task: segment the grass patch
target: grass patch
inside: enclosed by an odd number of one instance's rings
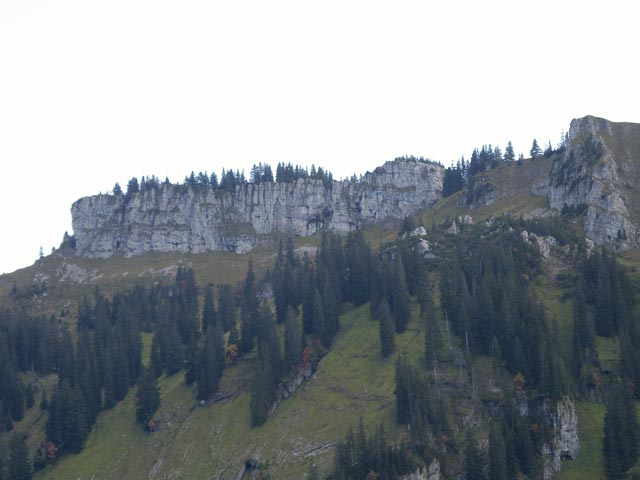
[[[603,369],[616,372],[618,368],[619,362],[620,349],[618,337],[598,337],[596,339],[596,347],[599,359]]]
[[[153,337],[153,333],[145,332],[141,332],[142,346],[142,352],[141,356],[142,364],[146,367],[150,366],[151,356],[151,349]]]

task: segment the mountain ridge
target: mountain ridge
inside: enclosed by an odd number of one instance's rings
[[[356,179],[338,181],[300,178],[292,182],[244,183],[236,186],[232,193],[186,185],[163,184],[151,189],[130,194],[95,195],[77,200],[71,209],[75,243],[75,255],[88,258],[106,258],[116,255],[128,257],[156,251],[167,252],[173,251],[199,253],[218,250],[244,254],[257,246],[269,244],[276,233],[300,237],[309,236],[324,228],[343,234],[368,225],[392,225],[420,211],[427,211],[443,198],[444,168],[439,164],[411,159],[395,159]],[[518,197],[527,191],[547,199],[547,207],[529,212],[530,216],[553,214],[568,208],[577,209],[584,214],[585,235],[598,245],[608,245],[615,250],[626,250],[637,245],[640,238],[640,195],[635,186],[640,177],[640,124],[616,123],[597,117],[587,116],[573,121],[563,143],[556,148],[525,162],[536,162],[536,177],[514,188],[500,184],[501,164],[468,177],[458,204],[471,212],[479,206],[489,206],[501,199],[508,204],[510,197]],[[550,165],[539,163],[549,157],[553,159]]]
[[[76,255],[89,258],[105,258],[115,255],[133,256],[150,251],[176,251],[198,253],[217,250],[245,253],[269,240],[274,232],[298,236],[309,236],[324,227],[343,234],[365,225],[393,220],[397,221],[432,205],[441,194],[444,168],[434,163],[414,160],[391,161],[364,175],[359,181],[333,181],[328,183],[318,179],[298,179],[294,182],[247,183],[237,186],[233,193],[193,188],[189,186],[163,185],[155,189],[130,195],[99,195],[80,199],[73,204],[72,213]]]

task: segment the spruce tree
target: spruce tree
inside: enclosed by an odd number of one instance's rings
[[[149,428],[149,423],[160,404],[160,391],[157,384],[157,380],[154,372],[150,369],[146,369],[140,377],[135,397],[136,415],[136,421],[146,429]]]
[[[302,335],[299,323],[295,309],[290,307],[288,310],[285,326],[285,367],[287,372],[291,372],[302,363]]]
[[[410,318],[410,299],[405,276],[402,259],[399,253],[396,256],[391,289],[392,307],[392,312],[395,323],[395,329],[397,333],[402,333],[405,331]]]
[[[313,331],[327,349],[331,343],[331,335],[327,327],[322,299],[318,290],[315,290],[313,305]]]
[[[639,433],[640,429],[630,389],[624,383],[618,382],[612,388],[607,401],[607,408],[604,419],[604,428],[603,451],[607,478],[614,479],[623,478],[628,469],[635,464],[638,456],[640,444]]]
[[[197,382],[198,387],[197,396],[198,400],[207,400],[217,390],[219,381],[225,366],[225,361],[223,341],[220,329],[210,326],[206,333],[204,344],[199,356]]]
[[[592,371],[597,361],[597,353],[595,347],[595,333],[592,316],[585,299],[585,291],[586,287],[583,281],[579,281],[574,291],[573,308],[573,321],[572,340],[573,362],[574,371],[580,387],[584,389],[592,380]]]
[[[29,383],[26,389],[26,396],[25,400],[26,404],[26,408],[29,409],[34,406],[35,402],[35,396],[33,387],[31,383]]]
[[[530,152],[531,158],[534,158],[539,155],[543,153],[536,139],[534,138]]]
[[[273,377],[273,367],[271,363],[271,352],[269,352],[269,344],[266,342],[260,342],[259,346],[256,372],[252,383],[250,404],[251,418],[251,422],[253,427],[261,425],[266,421],[271,407],[276,399],[276,386]]]
[[[313,323],[313,307],[315,291],[316,287],[315,282],[315,272],[313,266],[308,258],[305,258],[302,268],[300,288],[302,292],[301,307],[302,305],[302,329],[305,334],[309,334],[313,333],[314,324]]]
[[[509,478],[507,471],[506,452],[502,426],[499,422],[495,421],[491,423],[489,433],[489,478],[492,480],[508,480]]]
[[[466,471],[465,480],[485,480],[486,478],[483,472],[484,460],[474,437],[469,433],[466,443],[465,455],[466,465]]]
[[[254,338],[256,334],[256,324],[258,317],[258,305],[254,271],[252,262],[250,259],[246,276],[242,295],[241,306],[241,328],[240,351],[243,353],[248,353],[253,349],[254,343]]]
[[[217,318],[222,324],[225,332],[236,326],[236,303],[233,291],[230,285],[224,284],[220,290],[218,304]]]
[[[161,344],[165,345],[163,353],[162,351],[163,363],[166,369],[167,375],[172,375],[184,367],[184,351],[180,336],[178,329],[174,323],[172,323],[163,327],[162,332],[165,337]]]
[[[394,352],[395,347],[394,328],[393,321],[390,314],[386,300],[380,304],[378,316],[379,322],[379,332],[381,349],[381,353],[384,359]]]
[[[287,315],[287,310],[288,306],[286,290],[286,278],[285,280],[286,271],[285,258],[283,250],[282,241],[279,242],[278,252],[272,276],[272,281],[277,323],[280,324],[285,322]]]
[[[202,331],[205,332],[208,327],[215,324],[215,317],[214,296],[213,287],[209,284],[205,292],[203,307],[202,318]]]
[[[503,157],[505,161],[509,162],[513,162],[515,159],[515,154],[513,146],[511,141],[509,141],[505,150],[504,157]]]
[[[46,393],[46,389],[43,388],[42,393],[40,404],[39,403],[40,410],[44,411],[48,409],[48,404],[49,404]]]
[[[341,311],[339,282],[335,276],[331,275],[327,275],[325,279],[322,291],[322,302],[326,328],[329,342],[324,344],[328,347],[329,346],[334,336],[338,333],[340,325],[339,323],[340,309]]]
[[[12,480],[30,480],[32,477],[32,471],[28,451],[25,434],[14,433],[11,437],[9,443],[8,474],[8,478]]]

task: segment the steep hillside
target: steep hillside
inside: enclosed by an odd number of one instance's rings
[[[218,395],[222,400],[213,400],[205,405],[195,404],[192,389],[186,387],[181,373],[161,380],[162,404],[157,416],[161,423],[160,430],[151,434],[144,434],[135,420],[132,394],[114,410],[101,415],[82,454],[65,457],[53,468],[46,468],[37,478],[81,478],[110,479],[133,478],[239,478],[247,460],[255,460],[263,472],[280,479],[302,478],[310,463],[315,463],[325,472],[331,464],[334,445],[346,434],[346,429],[362,416],[366,425],[373,427],[382,422],[388,432],[398,437],[401,432],[394,423],[394,358],[383,360],[378,353],[377,324],[369,320],[366,306],[343,315],[343,328],[332,351],[323,359],[313,378],[280,405],[266,424],[252,430],[250,426],[248,381],[253,358],[229,368],[225,373]],[[415,319],[409,330],[397,339],[399,354],[418,358],[422,349],[422,331]]]
[[[445,169],[432,163],[404,159],[390,162],[357,180],[330,183],[321,179],[241,184],[232,192],[185,185],[159,185],[137,193],[93,196],[79,200],[73,207],[75,236],[66,238],[58,251],[19,271],[0,277],[0,399],[21,399],[28,386],[38,399],[20,415],[15,406],[0,404],[0,429],[24,434],[40,479],[117,479],[132,478],[301,479],[314,464],[322,477],[334,480],[382,475],[384,465],[398,469],[392,478],[435,480],[442,478],[604,478],[612,463],[603,452],[604,419],[611,393],[624,381],[629,394],[640,400],[639,234],[640,126],[589,117],[573,121],[565,143],[533,158],[514,161],[492,158],[464,180],[458,191],[442,199]],[[91,432],[75,446],[49,423],[63,401],[82,396],[78,416],[85,414]],[[158,376],[161,404],[149,423],[136,422],[136,384],[141,364]],[[49,411],[38,407],[43,393],[58,406]],[[201,384],[215,376],[215,388],[203,396]],[[114,398],[119,372],[130,379]],[[9,458],[0,450],[0,479]],[[2,431],[0,444],[21,437]],[[637,473],[636,455],[623,471]],[[56,458],[52,437],[63,450]],[[86,414],[94,403],[96,417]]]

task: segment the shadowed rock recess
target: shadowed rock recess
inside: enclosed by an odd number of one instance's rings
[[[168,252],[173,251],[199,253],[215,250],[246,253],[276,232],[298,236],[309,236],[325,226],[339,233],[345,233],[365,225],[399,220],[433,204],[441,197],[444,168],[436,164],[422,161],[395,160],[365,174],[359,181],[333,181],[328,185],[317,179],[300,179],[293,183],[274,182],[240,185],[233,194],[210,190],[199,191],[180,185],[165,185],[129,196],[104,194],[81,198],[72,205],[72,213],[77,255],[89,258],[106,258],[116,255],[133,256],[152,251]]]

